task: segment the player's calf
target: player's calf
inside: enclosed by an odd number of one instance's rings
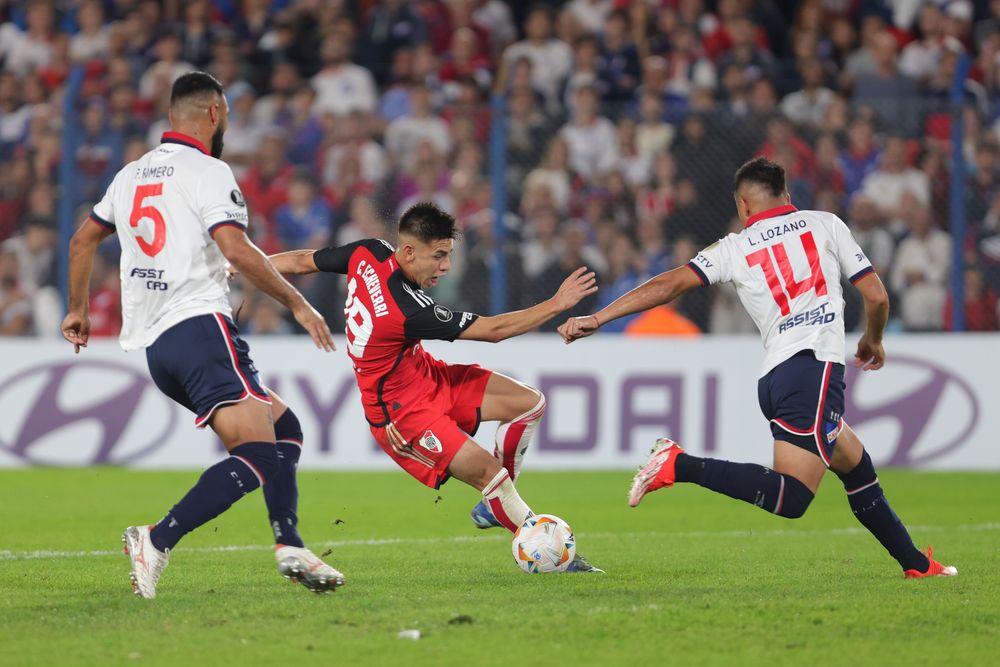
[[[274,444],[269,442],[247,442],[231,449],[229,457],[205,470],[194,487],[151,529],[150,536],[153,545],[160,551],[171,550],[184,535],[221,514],[244,495],[263,485],[269,477],[274,475],[278,467]]]
[[[799,518],[804,515],[814,497],[814,493],[803,483],[794,476],[779,473],[761,465],[695,457],[685,453],[678,456],[676,464],[677,481],[695,483],[722,494],[752,504],[776,515],[788,518]]]
[[[275,449],[278,461],[277,471],[263,488],[269,519],[274,535],[276,544],[298,547],[305,547],[297,528],[298,519],[297,514],[298,492],[296,479],[297,467],[302,448],[303,434],[299,420],[291,409],[287,408],[274,423],[274,429],[276,440]]]
[[[546,405],[545,396],[531,388],[530,393],[538,397],[531,408],[509,421],[499,425],[496,432],[494,456],[508,472],[512,480],[516,480],[521,468],[523,459],[535,431],[545,411]]]

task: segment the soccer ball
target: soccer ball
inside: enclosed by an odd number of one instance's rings
[[[512,542],[512,551],[515,561],[524,572],[531,574],[566,571],[575,556],[576,550],[575,539],[572,529],[565,521],[553,515],[542,514],[529,517],[515,533]]]

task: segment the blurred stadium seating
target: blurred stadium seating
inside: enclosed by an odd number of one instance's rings
[[[116,171],[160,141],[172,80],[189,69],[204,68],[225,84],[231,110],[225,152],[250,206],[254,240],[266,251],[344,243],[365,236],[389,237],[396,213],[413,201],[431,199],[456,214],[463,230],[452,277],[435,290],[438,301],[481,312],[528,305],[550,294],[573,267],[585,263],[599,272],[602,289],[580,312],[612,300],[650,276],[683,263],[736,223],[729,187],[733,170],[752,155],[767,155],[787,167],[793,204],[835,211],[848,222],[894,296],[893,328],[901,331],[997,330],[1000,281],[1000,2],[892,2],[809,0],[575,0],[534,5],[496,0],[163,0],[34,0],[0,5],[0,335],[57,336],[61,317],[60,244],[101,195]],[[619,330],[691,335],[753,331],[732,291],[714,288],[686,295],[675,309],[620,323]],[[91,311],[96,335],[115,335],[120,324],[115,246],[109,241],[95,270]],[[240,326],[250,334],[292,333],[295,326],[274,303],[244,291]],[[315,276],[299,285],[337,328],[342,326],[342,290],[336,277]],[[858,327],[859,303],[848,302],[847,326]]]

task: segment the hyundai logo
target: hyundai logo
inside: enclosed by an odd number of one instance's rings
[[[105,361],[82,360],[34,366],[3,380],[0,390],[0,413],[5,416],[0,425],[0,449],[30,464],[53,465],[126,464],[138,460],[165,443],[176,420],[176,406],[160,392],[146,375],[133,367]]]
[[[918,358],[891,356],[882,370],[874,374],[861,372],[849,365],[845,378],[848,388],[845,399],[845,419],[854,428],[868,423],[867,432],[880,434],[880,439],[866,438],[866,447],[879,454],[878,458],[883,465],[913,467],[943,457],[964,444],[978,422],[980,407],[975,393],[965,380],[937,365]]]

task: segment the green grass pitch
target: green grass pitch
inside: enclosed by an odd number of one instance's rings
[[[155,521],[195,481],[196,473],[95,469],[0,471],[0,665],[447,665],[864,665],[995,665],[1000,651],[1000,474],[887,472],[881,476],[887,495],[919,544],[933,544],[941,561],[958,566],[958,578],[906,581],[885,551],[854,521],[837,478],[828,477],[805,518],[791,522],[687,484],[649,496],[636,511],[625,506],[629,473],[525,473],[517,486],[534,510],[558,514],[574,525],[580,552],[608,572],[604,575],[524,575],[512,561],[507,533],[475,530],[466,516],[478,494],[453,480],[438,493],[424,488],[401,473],[301,473],[301,524],[306,539],[347,575],[347,585],[334,595],[316,596],[277,576],[261,497],[258,492],[184,540],[175,551],[153,602],[132,596],[118,538],[126,524]],[[397,638],[404,629],[419,629],[419,641]]]

